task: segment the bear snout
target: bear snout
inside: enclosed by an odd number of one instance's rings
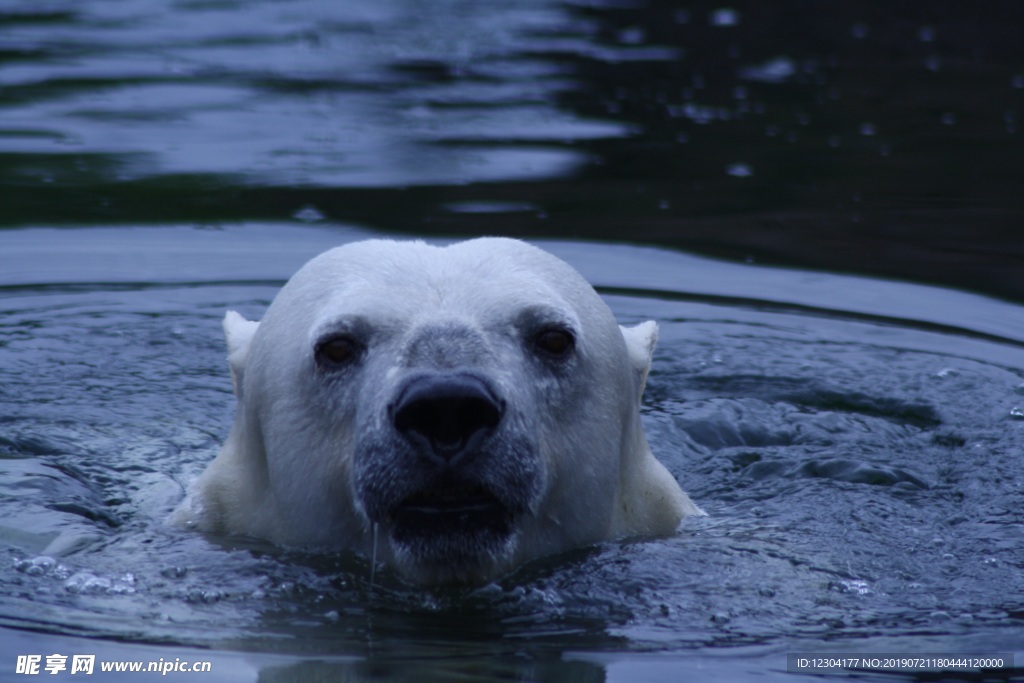
[[[505,403],[486,379],[476,374],[463,371],[419,373],[406,382],[388,408],[390,419],[397,432],[423,456],[441,465],[455,465],[476,451],[498,426],[505,412]]]

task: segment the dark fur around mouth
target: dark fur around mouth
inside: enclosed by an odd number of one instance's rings
[[[443,544],[444,539],[480,537],[496,540],[508,537],[512,533],[514,517],[511,511],[485,486],[475,483],[449,479],[444,479],[414,493],[395,506],[391,513],[393,539],[399,543],[428,544],[435,540]]]

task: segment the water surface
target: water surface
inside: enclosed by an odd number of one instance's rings
[[[965,3],[954,0],[911,0],[893,8],[870,2],[679,2],[668,0],[561,2],[554,0],[445,0],[428,6],[407,0],[92,0],[10,0],[0,7],[0,183],[0,225],[181,223],[327,217],[394,232],[475,235],[485,233],[657,243],[725,257],[908,278],[1024,298],[1022,223],[1024,80],[1024,5],[1013,2]]]
[[[605,543],[529,564],[493,584],[474,589],[416,590],[379,571],[372,586],[366,560],[280,550],[252,540],[204,537],[166,527],[163,519],[182,496],[182,486],[212,458],[229,428],[233,403],[218,321],[229,307],[257,319],[282,283],[309,255],[368,233],[340,226],[306,227],[294,224],[195,228],[25,230],[0,232],[0,345],[4,358],[0,408],[0,545],[5,659],[32,650],[99,654],[110,659],[211,659],[219,673],[244,680],[306,680],[314,674],[449,680],[456,676],[497,679],[666,680],[698,667],[716,676],[785,678],[786,652],[1010,652],[1022,650],[1020,453],[1024,440],[1024,334],[1019,307],[974,295],[907,284],[724,263],[659,250],[560,242],[542,244],[575,265],[598,287],[622,323],[657,319],[661,334],[642,414],[653,450],[711,516],[687,521],[676,538]]]
[[[1024,257],[1020,118],[1024,113],[1024,4],[912,0],[892,6],[875,3],[610,1],[203,0],[10,0],[0,9],[0,661],[7,677],[18,654],[96,654],[104,660],[212,659],[217,680],[406,679],[676,681],[691,672],[727,680],[786,679],[786,652],[1024,652],[1020,456],[1024,442]],[[233,406],[219,322],[229,307],[258,319],[284,280],[317,251],[374,233],[443,239],[498,233],[537,239],[592,280],[623,323],[657,319],[662,333],[642,414],[654,450],[711,517],[688,521],[675,539],[608,543],[537,562],[479,590],[417,591],[380,572],[372,587],[367,561],[282,551],[251,540],[201,537],[167,528],[164,519],[228,433]]]

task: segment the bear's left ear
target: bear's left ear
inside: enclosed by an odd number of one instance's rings
[[[248,320],[235,311],[227,311],[223,321],[223,327],[228,349],[228,362],[231,372],[234,391],[238,399],[242,399],[242,387],[245,364],[249,348],[253,337],[260,323]]]
[[[653,321],[646,321],[635,326],[629,327],[619,326],[625,341],[631,366],[637,379],[637,401],[639,402],[644,390],[654,351],[657,340],[658,332],[657,324]]]

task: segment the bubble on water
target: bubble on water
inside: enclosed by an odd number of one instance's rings
[[[32,576],[41,576],[47,574],[57,566],[57,562],[54,558],[47,556],[40,556],[35,558],[19,560],[15,562],[15,568],[16,570]]]
[[[739,71],[739,77],[746,80],[770,83],[782,83],[797,73],[797,67],[794,61],[787,56],[780,56],[761,64],[742,67]]]
[[[136,592],[134,575],[130,573],[114,578],[94,574],[84,571],[73,574],[65,583],[64,587],[68,592],[76,594],[95,594],[118,595],[132,594]]]
[[[829,589],[837,592],[861,595],[869,595],[874,592],[866,581],[854,579],[849,580],[842,580],[830,582]]]
[[[131,594],[135,593],[135,586],[136,580],[134,574],[127,572],[114,581],[112,594]]]
[[[738,25],[740,21],[740,14],[737,10],[730,8],[721,8],[712,12],[709,18],[710,25],[720,27],[729,27]]]
[[[1009,410],[1009,415],[1011,419],[1020,420],[1024,420],[1024,406],[1015,406]]]
[[[753,175],[753,169],[749,164],[738,162],[729,165],[726,170],[727,174],[733,177],[749,177]]]
[[[669,112],[671,116],[684,116],[699,124],[703,125],[711,123],[715,121],[718,113],[717,110],[711,107],[697,105],[693,103],[688,103],[679,108],[669,107]]]
[[[322,221],[326,218],[314,205],[305,205],[293,214],[292,217],[304,223],[312,223]]]
[[[188,567],[178,566],[164,568],[159,573],[166,578],[172,578],[177,579],[184,578],[188,573]]]
[[[620,44],[634,45],[641,44],[646,40],[646,31],[641,27],[629,27],[618,32],[617,39]]]
[[[216,589],[206,589],[197,587],[189,590],[183,595],[183,599],[187,602],[192,603],[202,603],[209,604],[218,602],[226,596]]]
[[[941,369],[933,375],[937,378],[944,379],[952,377],[956,377],[959,375],[959,371],[954,368],[947,367]]]

